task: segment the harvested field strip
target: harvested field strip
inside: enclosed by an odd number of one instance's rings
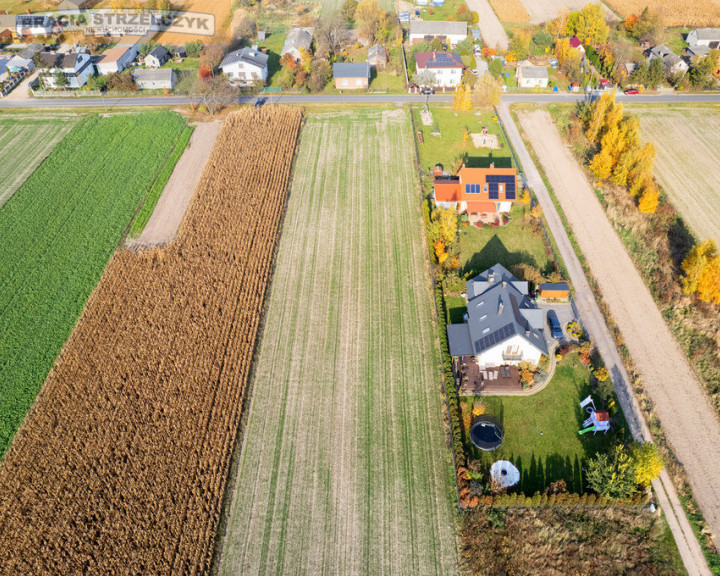
[[[492,6],[499,19],[504,22],[527,22],[531,19],[521,0],[489,0]]]
[[[268,108],[257,111],[249,108],[227,118],[176,242],[164,249],[116,252],[0,469],[0,566],[11,574],[207,574],[229,464],[283,208],[301,115],[297,110]]]
[[[716,0],[606,0],[607,4],[620,14],[623,18],[627,18],[630,14],[640,15],[644,8],[648,7],[662,16],[662,21],[665,26],[720,26],[720,2]]]
[[[700,107],[672,109],[664,107],[660,109],[647,108],[631,109],[640,118],[643,137],[654,144],[657,152],[655,163],[655,174],[676,208],[698,237],[703,240],[713,238],[720,240],[720,182],[717,176],[717,171],[720,164],[720,110],[716,107]]]
[[[304,128],[254,380],[253,393],[221,556],[219,574],[448,574],[456,572],[457,561],[451,502],[453,492],[450,456],[444,442],[436,335],[432,321],[432,302],[426,270],[417,181],[413,169],[411,130],[405,111],[356,111],[351,113],[311,116]]]
[[[106,118],[90,117],[78,123],[0,211],[0,386],[0,455],[4,454],[74,326],[130,220],[185,125],[185,119],[171,112],[118,115]]]
[[[28,177],[52,151],[65,135],[70,131],[80,118],[79,116],[70,116],[62,119],[51,119],[36,120],[11,117],[0,118],[0,164],[2,168],[2,173],[0,177],[0,208],[9,199]]]

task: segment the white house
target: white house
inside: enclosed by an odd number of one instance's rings
[[[137,56],[139,47],[137,44],[130,45],[126,44],[121,44],[104,52],[96,64],[98,74],[103,75],[122,72],[128,65],[134,61]]]
[[[177,82],[177,76],[173,69],[167,68],[165,69],[137,69],[132,72],[135,82],[139,89],[159,89],[172,90],[175,86]]]
[[[302,52],[310,52],[313,38],[314,27],[302,27],[300,28],[294,28],[290,30],[282,48],[280,56],[281,58],[289,53],[296,62],[300,62],[302,58]]]
[[[468,37],[467,30],[467,22],[439,21],[431,21],[413,20],[410,25],[409,39],[412,45],[424,41],[431,41],[436,38],[449,45],[454,46]]]
[[[16,16],[16,32],[19,37],[30,36],[51,35],[55,24],[54,20],[50,16],[44,15],[25,14]]]
[[[226,54],[219,67],[228,77],[232,82],[242,85],[249,85],[258,80],[266,81],[268,73],[268,55],[253,48],[246,47]]]
[[[536,66],[528,63],[523,63],[516,68],[515,77],[519,87],[524,88],[547,88],[549,80],[547,69],[545,66]]]
[[[88,79],[94,72],[91,55],[83,53],[71,53],[65,54],[42,52],[39,58],[40,64],[38,70],[39,75],[42,79],[45,85],[50,88],[56,88],[56,75],[58,71],[62,71],[67,81],[66,88],[75,89],[80,88],[85,85]]]
[[[163,66],[170,58],[170,54],[163,46],[159,45],[153,48],[152,51],[147,54],[144,59],[145,66],[151,68],[159,68]]]
[[[474,357],[480,369],[509,365],[516,365],[523,361],[537,364],[542,355],[548,355],[548,346],[543,333],[545,315],[543,310],[536,308],[529,296],[527,282],[520,281],[501,265],[497,264],[467,282],[467,323],[446,325],[451,357]]]
[[[462,60],[458,54],[447,52],[421,52],[415,54],[416,66],[417,73],[426,72],[431,72],[435,78],[434,87],[456,87],[461,83],[464,67]]]
[[[647,59],[648,63],[655,59],[660,58],[662,61],[666,72],[672,74],[683,74],[690,68],[686,61],[674,53],[670,48],[663,44],[660,44],[649,50]]]
[[[720,28],[700,28],[692,31],[688,34],[686,40],[689,46],[693,47],[698,46],[707,46],[710,48],[720,48]]]

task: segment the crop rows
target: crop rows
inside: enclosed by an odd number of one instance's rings
[[[714,0],[607,0],[607,4],[626,19],[630,14],[640,15],[644,8],[647,7],[661,15],[665,26],[720,26],[720,2]]]
[[[0,565],[9,574],[207,574],[228,470],[283,208],[302,113],[287,109],[246,110],[226,119],[175,244],[143,252],[122,251],[115,254],[30,414],[18,434],[0,470]]]
[[[79,317],[88,298],[98,282],[127,225],[187,122],[170,111],[88,118],[79,122],[0,210],[0,457],[5,452]]]
[[[528,22],[530,19],[528,12],[521,0],[490,0],[492,7],[499,19],[503,22]]]

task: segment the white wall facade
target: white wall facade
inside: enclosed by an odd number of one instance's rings
[[[91,57],[87,54],[78,54],[76,66],[74,69],[67,68],[63,69],[67,79],[67,84],[66,88],[71,89],[77,89],[82,87],[86,84],[88,79],[94,72],[94,65],[90,63]],[[50,88],[56,88],[56,81],[52,70],[48,70],[43,74],[45,85]]]
[[[542,354],[541,350],[533,345],[527,340],[520,335],[516,335],[476,356],[480,369],[505,365],[517,365],[522,361],[526,361],[534,364],[538,363]],[[506,360],[503,356],[507,351],[509,347],[513,353],[519,352],[523,355],[521,360]]]
[[[456,87],[461,83],[463,70],[460,68],[437,68],[427,67],[423,69],[417,69],[418,73],[424,70],[430,71],[435,75],[436,81],[436,86],[441,87]]]
[[[520,87],[527,88],[538,88],[536,87],[545,88],[548,86],[548,78],[525,78],[521,76],[518,79],[518,83]]]
[[[444,36],[444,42],[450,46],[455,46],[459,43],[467,38],[467,34],[448,34],[440,36]],[[416,43],[421,42],[425,40],[425,34],[410,34],[409,39],[411,43]]]
[[[235,62],[235,63],[227,65],[221,68],[231,81],[242,84],[246,84],[248,85],[260,79],[264,81],[267,79],[267,67],[261,67],[245,62]]]

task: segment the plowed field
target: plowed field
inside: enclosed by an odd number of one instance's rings
[[[301,116],[298,110],[279,109],[247,110],[227,118],[176,242],[163,249],[118,252],[113,258],[30,413],[18,433],[0,469],[0,571],[4,574],[207,574],[223,491],[280,223]]]
[[[412,134],[406,111],[358,111],[311,116],[304,128],[253,385],[253,391],[219,573],[226,576],[242,574],[433,575],[456,573],[457,558],[451,497],[453,493],[451,464],[444,440],[437,336],[432,321],[432,302],[426,265],[417,177],[413,167]]]

